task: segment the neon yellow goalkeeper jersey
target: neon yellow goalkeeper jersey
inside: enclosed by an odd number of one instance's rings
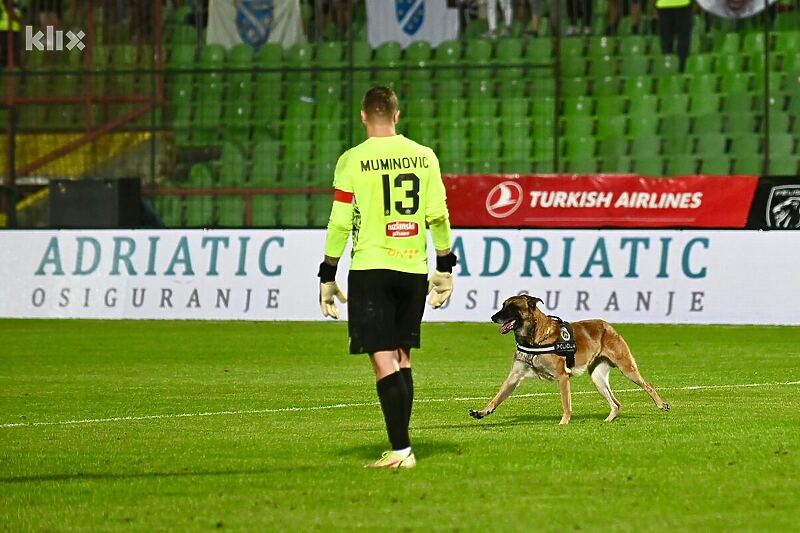
[[[371,137],[359,145],[345,152],[338,160],[334,177],[334,201],[327,229],[325,255],[338,258],[343,254],[349,234],[352,230],[353,243],[351,270],[386,269],[412,273],[428,273],[426,227],[430,227],[435,249],[449,249],[451,236],[445,189],[442,180],[438,160],[432,150],[400,135],[389,137]]]

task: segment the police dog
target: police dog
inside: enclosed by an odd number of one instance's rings
[[[555,354],[537,354],[533,355],[516,350],[510,373],[493,399],[482,410],[470,410],[472,418],[480,419],[492,414],[502,402],[511,395],[524,378],[534,376],[559,383],[563,413],[560,425],[569,423],[572,412],[569,378],[573,375],[579,375],[587,369],[596,388],[609,404],[611,411],[605,421],[613,421],[619,414],[620,404],[609,386],[609,374],[612,367],[617,367],[623,375],[645,390],[660,410],[668,411],[670,407],[641,375],[631,352],[624,339],[604,320],[592,319],[572,323],[576,347],[574,368],[568,370],[565,358]],[[543,300],[527,295],[519,295],[507,299],[499,312],[492,316],[492,321],[501,325],[499,332],[505,334],[513,330],[518,345],[527,346],[545,345],[555,342],[561,329],[558,322],[536,307]]]

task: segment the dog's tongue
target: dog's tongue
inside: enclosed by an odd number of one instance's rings
[[[499,328],[499,332],[502,334],[506,334],[507,333],[513,329],[515,325],[515,319],[514,321],[513,319],[506,322]]]

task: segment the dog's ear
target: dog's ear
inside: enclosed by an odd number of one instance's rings
[[[531,309],[535,310],[538,303],[542,303],[543,302],[540,298],[528,295],[526,295],[526,299],[528,304]]]

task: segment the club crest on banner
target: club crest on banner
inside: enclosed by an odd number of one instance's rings
[[[235,2],[236,8],[236,24],[242,41],[255,48],[259,48],[268,41],[270,29],[274,16],[274,9],[273,0],[238,0]]]
[[[398,23],[402,25],[403,31],[408,35],[413,35],[417,33],[424,23],[425,9],[425,0],[395,0],[395,10]]]
[[[800,229],[800,185],[783,185],[773,187],[769,195],[767,202],[767,211],[766,215],[768,227],[786,229]]]

